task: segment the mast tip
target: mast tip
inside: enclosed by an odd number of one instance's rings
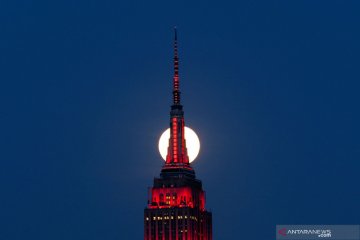
[[[175,40],[177,40],[177,26],[174,26]]]

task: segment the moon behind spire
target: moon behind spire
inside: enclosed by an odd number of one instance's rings
[[[185,137],[186,145],[190,163],[194,161],[198,155],[200,150],[200,141],[196,133],[190,128],[185,126]],[[160,137],[158,145],[158,147],[160,154],[165,161],[166,159],[169,144],[170,134],[170,128],[169,128],[164,131]]]

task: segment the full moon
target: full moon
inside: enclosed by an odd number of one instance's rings
[[[188,127],[185,126],[185,136],[187,151],[190,163],[193,162],[198,155],[200,150],[200,143],[199,139],[197,135],[193,130]],[[167,152],[169,143],[170,135],[170,128],[169,128],[163,132],[159,140],[159,144],[158,145],[159,151],[163,159],[166,160]]]

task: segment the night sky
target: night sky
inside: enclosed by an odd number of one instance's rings
[[[181,89],[186,124],[198,133],[202,145],[200,154],[193,166],[207,193],[207,208],[213,212],[214,240],[247,239],[261,240],[274,239],[276,224],[359,224],[360,218],[360,94],[360,13],[360,1],[167,1],[96,1],[92,0],[58,1],[15,0],[0,2],[0,240],[134,240],[143,238],[143,211],[147,203],[147,192],[154,177],[159,175],[163,163],[156,144],[160,135],[169,125],[172,79],[173,27],[178,26]]]

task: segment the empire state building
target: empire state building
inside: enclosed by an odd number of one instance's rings
[[[154,179],[153,186],[149,191],[148,204],[144,211],[144,240],[212,240],[212,213],[206,210],[205,200],[205,193],[202,187],[202,182],[196,178],[195,173],[189,161],[187,150],[185,135],[184,113],[180,98],[179,73],[179,63],[177,43],[177,34],[175,28],[174,51],[174,61],[173,94],[173,101],[170,112],[170,135],[166,159],[165,163],[161,170],[160,177]]]

